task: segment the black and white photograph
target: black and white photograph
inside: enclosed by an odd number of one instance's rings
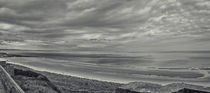
[[[210,0],[0,0],[0,93],[210,93]]]

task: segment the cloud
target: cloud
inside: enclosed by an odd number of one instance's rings
[[[32,45],[36,46],[37,50],[39,48],[65,49],[72,48],[80,50],[86,49],[103,48],[115,50],[115,49],[124,50],[140,50],[149,49],[156,50],[162,48],[170,49],[172,44],[180,48],[189,46],[189,49],[196,49],[197,44],[199,43],[205,44],[203,49],[208,49],[209,44],[205,43],[209,41],[209,31],[208,27],[210,23],[209,12],[209,1],[205,0],[168,0],[164,1],[156,0],[147,1],[143,0],[104,0],[100,1],[92,0],[14,0],[0,0],[0,36],[1,41],[15,43],[16,41],[21,42],[32,48]],[[186,43],[186,46],[181,45]],[[34,43],[29,43],[30,41]]]
[[[2,7],[1,9],[0,7],[0,14],[3,15],[15,15],[17,13],[15,11],[8,8],[6,8]]]

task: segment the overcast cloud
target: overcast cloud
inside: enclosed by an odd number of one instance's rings
[[[155,51],[160,50],[210,50],[210,0],[0,0],[0,48],[32,49],[50,49],[57,50],[61,49],[80,50],[101,50],[105,51],[110,50],[138,51],[153,50]]]

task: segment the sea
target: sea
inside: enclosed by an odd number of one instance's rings
[[[124,52],[114,51],[116,52],[91,51],[77,51],[65,52],[46,50],[1,50],[0,52],[3,53],[11,54],[14,56],[1,57],[1,59],[6,60],[12,64],[16,64],[24,66],[29,67],[36,70],[68,75],[85,78],[98,80],[112,82],[120,83],[139,82],[148,82],[161,84],[163,85],[171,83],[187,83],[205,86],[210,86],[210,51],[151,51]]]

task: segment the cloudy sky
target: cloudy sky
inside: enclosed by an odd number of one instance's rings
[[[15,49],[33,49],[38,50],[42,49],[61,50],[87,50],[116,51],[148,51],[171,50],[210,50],[210,0],[0,0],[0,48]]]

